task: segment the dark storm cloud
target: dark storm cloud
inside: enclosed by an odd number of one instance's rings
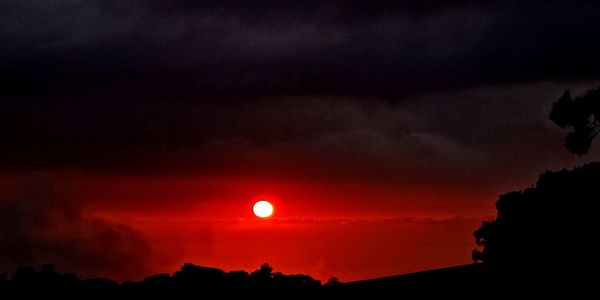
[[[595,86],[597,82],[575,83],[564,82],[480,87],[411,96],[397,103],[375,98],[298,96],[261,98],[243,102],[232,101],[182,102],[133,100],[116,103],[104,101],[105,96],[69,105],[58,105],[53,101],[21,109],[27,117],[27,122],[14,122],[18,135],[5,130],[1,159],[5,170],[76,167],[86,170],[114,173],[170,174],[175,173],[286,176],[305,178],[377,180],[410,180],[459,183],[506,182],[506,178],[516,181],[524,177],[533,176],[547,168],[562,167],[576,162],[562,146],[562,132],[548,121],[548,109],[567,86],[579,92]],[[593,150],[586,159],[592,159],[598,155]],[[15,115],[6,113],[7,118]]]
[[[0,11],[0,161],[5,171],[67,167],[120,172],[270,170],[276,174],[297,172],[332,175],[315,167],[339,174],[377,175],[414,174],[415,170],[448,178],[457,172],[475,177],[489,173],[488,167],[519,161],[520,153],[532,158],[547,149],[550,156],[561,152],[561,132],[544,123],[549,106],[561,90],[579,79],[598,77],[600,44],[595,38],[600,32],[600,3],[593,1],[548,1],[542,5],[532,1],[457,1],[411,1],[390,5],[360,1],[263,1],[258,2],[154,1],[64,1],[2,1]],[[527,141],[532,135],[541,139],[537,147],[532,144],[513,155],[507,141]],[[537,82],[545,80],[561,80],[541,87]],[[560,155],[552,157],[565,162],[569,160]],[[558,141],[548,147],[550,138]]]
[[[80,207],[65,194],[57,190],[49,176],[38,175],[23,178],[8,195],[3,195],[0,199],[0,240],[3,244],[0,248],[0,271],[13,272],[17,267],[26,265],[38,267],[44,264],[51,263],[58,265],[63,271],[73,271],[84,276],[115,276],[123,278],[144,273],[150,248],[138,232],[126,225],[114,224],[100,219],[86,217]]]
[[[542,4],[533,1],[483,2],[409,1],[391,5],[358,1],[258,1],[261,3],[238,1],[217,3],[201,1],[4,1],[0,13],[0,33],[3,88],[10,99],[25,92],[95,87],[151,89],[165,93],[189,96],[210,94],[231,95],[286,93],[317,93],[385,95],[490,83],[554,79],[573,79],[597,75],[600,44],[593,38],[600,33],[600,4],[594,1],[553,1]]]

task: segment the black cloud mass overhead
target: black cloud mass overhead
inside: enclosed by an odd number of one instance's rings
[[[547,106],[567,87],[586,89],[600,73],[600,21],[600,3],[594,1],[400,1],[391,5],[386,1],[193,1],[182,0],[126,1],[96,0],[30,1],[5,0],[0,3],[0,109],[0,162],[9,170],[35,169],[59,166],[126,170],[217,169],[261,160],[269,171],[303,169],[307,160],[344,168],[351,162],[370,174],[392,174],[409,170],[428,168],[450,173],[470,165],[474,177],[487,173],[486,169],[508,162],[518,163],[522,155],[537,157],[541,148],[558,162],[570,161],[561,151],[560,133],[545,122]],[[522,146],[519,155],[511,153],[492,137],[502,137]],[[539,149],[524,143],[533,136],[541,141]],[[296,161],[290,153],[303,153]]]
[[[148,87],[168,93],[234,95],[285,93],[319,93],[383,95],[483,84],[558,79],[579,79],[598,74],[599,62],[595,58],[600,46],[594,37],[600,35],[600,5],[595,1],[550,1],[542,3],[535,1],[472,1],[402,1],[390,6],[386,2],[342,1],[207,1],[2,1],[0,13],[0,33],[3,89],[17,93],[34,89],[39,92],[62,88],[105,87],[109,84]]]

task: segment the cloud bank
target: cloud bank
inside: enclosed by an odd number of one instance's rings
[[[61,270],[73,272],[85,277],[96,276],[108,276],[120,279],[143,275],[147,269],[148,259],[151,249],[139,232],[126,225],[109,222],[96,218],[87,217],[83,212],[78,202],[71,201],[66,195],[55,189],[49,177],[41,175],[26,177],[7,195],[0,198],[0,240],[3,244],[0,248],[0,270],[11,273],[18,267],[27,265],[37,267],[49,263],[57,265]]]

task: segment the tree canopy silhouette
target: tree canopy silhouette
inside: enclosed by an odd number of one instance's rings
[[[571,153],[581,155],[586,154],[591,146],[592,141],[600,132],[600,88],[588,90],[583,96],[572,99],[569,90],[565,90],[562,96],[554,103],[550,114],[550,118],[555,124],[564,129],[571,128],[572,130],[565,136],[565,146]]]
[[[502,195],[496,203],[497,215],[496,220],[485,222],[474,233],[477,245],[484,247],[473,252],[473,259],[487,264],[497,269],[513,271],[527,269],[538,274],[545,273],[549,275],[562,276],[580,268],[588,266],[596,259],[597,247],[587,242],[593,237],[597,235],[595,221],[597,217],[596,202],[600,197],[598,182],[600,175],[600,163],[591,163],[571,171],[547,172],[541,175],[535,187]]]
[[[31,267],[19,267],[10,279],[0,273],[0,288],[29,289],[33,288],[48,289],[82,289],[126,291],[138,291],[162,289],[173,290],[206,290],[227,292],[228,291],[243,290],[248,291],[270,289],[279,290],[300,289],[309,291],[324,288],[321,282],[307,275],[299,274],[286,275],[278,272],[274,273],[272,267],[265,263],[259,268],[251,273],[244,271],[234,271],[226,272],[220,269],[194,265],[190,263],[186,263],[172,275],[166,273],[149,276],[140,282],[124,282],[120,283],[111,279],[95,278],[80,280],[72,273],[62,274],[56,271],[54,265],[45,265],[40,272]]]

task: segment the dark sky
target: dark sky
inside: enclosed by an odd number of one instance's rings
[[[584,158],[570,156],[562,145],[563,132],[548,121],[549,107],[569,87],[576,95],[600,84],[600,1],[426,1],[293,1],[87,0],[37,1],[5,0],[0,3],[0,175],[0,199],[6,199],[0,214],[28,211],[14,201],[29,176],[46,178],[66,191],[79,226],[89,227],[86,214],[130,215],[120,221],[136,227],[132,214],[166,209],[185,211],[191,203],[205,203],[219,195],[255,197],[257,193],[275,194],[285,204],[284,194],[294,194],[294,201],[307,202],[302,193],[309,190],[321,217],[355,218],[364,205],[375,216],[430,217],[434,215],[482,217],[492,214],[495,194],[530,185],[537,174],[545,170],[572,166],[600,157],[597,148]],[[411,270],[436,264],[421,264],[410,268],[374,269],[364,273],[342,270],[350,278]],[[302,204],[296,212],[287,211],[290,217],[313,217]],[[330,265],[314,269],[321,274],[335,273],[336,268]],[[208,179],[208,183],[181,184],[198,177]],[[131,229],[117,230],[127,237]],[[249,257],[238,265],[254,263]],[[227,188],[213,181],[231,183]],[[175,186],[188,192],[171,191]],[[252,188],[246,182],[259,182]]]

